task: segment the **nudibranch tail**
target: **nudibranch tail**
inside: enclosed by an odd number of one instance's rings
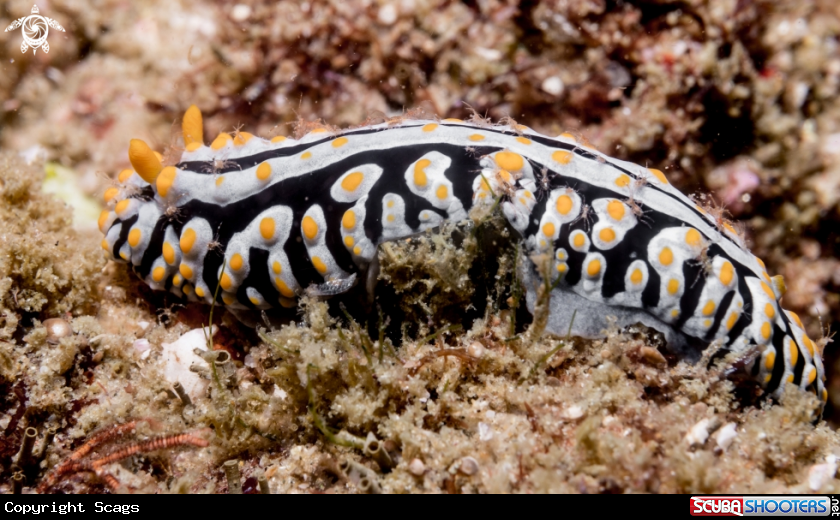
[[[499,203],[503,214],[537,258],[549,258],[554,288],[548,328],[564,335],[576,310],[572,333],[592,337],[601,335],[607,315],[617,316],[619,324],[644,323],[665,333],[673,350],[692,358],[713,342],[733,351],[759,353],[747,370],[769,392],[778,396],[786,385],[796,385],[826,399],[821,354],[795,314],[780,307],[784,284],[770,277],[762,261],[750,253],[732,225],[704,210],[670,184],[664,172],[611,158],[565,134],[551,138],[522,126],[473,124],[457,120],[406,120],[336,132],[317,127],[298,140],[279,136],[269,141],[245,132],[222,133],[208,146],[204,144],[201,112],[192,105],[183,117],[184,152],[179,163],[164,167],[158,154],[141,141],[132,139],[128,157],[134,169],[119,173],[119,185],[105,191],[106,208],[98,222],[105,237],[101,245],[117,261],[127,262],[148,285],[196,301],[211,302],[217,284],[221,289],[216,303],[237,311],[295,306],[299,294],[312,285],[329,288],[323,294],[346,290],[374,259],[378,245],[437,227],[444,221],[461,221],[477,206]],[[527,276],[539,276],[532,265]],[[533,310],[533,291],[527,300]]]

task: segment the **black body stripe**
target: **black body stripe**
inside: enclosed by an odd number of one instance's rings
[[[649,243],[656,235],[658,231],[640,222],[625,234],[624,238],[610,250],[601,250],[593,245],[593,250],[600,252],[604,255],[607,265],[603,280],[602,295],[607,298],[625,290],[625,277],[631,263],[638,259],[644,260],[648,267],[648,273],[655,272],[648,260],[647,247],[639,246]],[[658,303],[659,287],[659,276],[656,272],[656,299]],[[651,285],[654,281],[650,276],[645,289]]]
[[[681,330],[688,319],[693,318],[701,299],[700,298],[705,285],[705,273],[702,267],[696,262],[690,260],[683,263],[682,267],[684,283],[684,290],[679,302],[680,311],[680,315],[674,325],[674,327]]]
[[[729,311],[729,307],[736,293],[732,290],[727,292],[721,300],[716,311],[713,323],[705,335],[704,340],[711,341],[716,335],[724,318]]]
[[[805,360],[800,349],[797,356],[797,361],[794,367],[793,373],[794,375],[794,384],[798,385],[801,383],[803,375],[805,363]],[[794,345],[796,345],[795,339],[794,341]],[[798,345],[794,347],[798,349]],[[790,339],[793,339],[792,335]]]
[[[444,173],[445,177],[452,183],[453,194],[462,204],[464,208],[468,211],[473,204],[473,182],[477,176],[481,173],[480,158],[484,155],[488,155],[500,149],[493,147],[474,147],[475,152],[470,152],[462,147],[455,147],[461,150],[455,150],[450,157],[452,164]]]
[[[121,258],[119,252],[123,245],[127,242],[127,238],[131,228],[137,221],[140,215],[136,214],[123,221],[119,220],[120,219],[115,220],[114,225],[121,222],[122,224],[119,235],[112,248],[112,254],[117,258]]]
[[[647,262],[649,279],[647,284],[642,293],[642,305],[647,308],[654,308],[658,306],[660,297],[661,285],[661,278],[658,272]]]
[[[376,163],[384,169],[383,174],[369,192],[364,225],[367,236],[374,244],[378,244],[383,232],[382,218],[383,212],[383,199],[386,194],[393,193],[402,197],[405,203],[405,223],[414,230],[420,226],[419,214],[423,211],[431,211],[443,217],[447,216],[446,211],[435,207],[426,199],[413,194],[404,180],[404,174],[409,167],[427,153],[437,151],[451,158],[452,163],[446,172],[453,172],[446,177],[451,180],[468,176],[466,171],[478,169],[478,159],[471,156],[461,146],[438,144],[434,145],[414,145],[385,150],[372,151],[355,154],[351,158],[362,157],[368,158],[363,163]],[[335,164],[340,164],[348,160],[344,159]],[[453,192],[456,187],[453,180]]]
[[[275,149],[262,152],[248,156],[226,160],[223,168],[214,168],[214,161],[191,161],[181,162],[175,165],[179,170],[188,170],[196,173],[213,174],[221,174],[239,171],[253,167],[267,160],[277,158],[294,156],[320,144],[327,143],[341,136],[371,134],[389,129],[373,129],[350,132],[333,135],[323,139]]]
[[[539,224],[547,209],[548,195],[547,193],[540,193],[536,198],[536,203],[530,212],[528,226],[522,234],[524,237],[533,236],[539,233]],[[558,239],[554,242],[555,248],[562,247],[569,249],[569,244],[567,240],[561,243],[560,238],[558,235]],[[567,228],[570,226],[567,225],[562,228]]]
[[[766,388],[768,392],[772,392],[778,387],[781,382],[786,366],[784,351],[784,331],[774,324],[772,328],[772,344],[775,349],[776,355],[773,369],[771,379]]]
[[[162,246],[165,235],[165,231],[169,224],[168,220],[164,217],[160,217],[155,225],[141,263],[135,270],[143,279],[150,273],[154,261],[162,255]]]
[[[368,129],[344,132],[323,139],[302,144],[279,148],[244,157],[237,158],[225,161],[234,165],[215,169],[212,161],[192,161],[179,163],[175,166],[182,170],[188,170],[198,173],[204,172],[218,174],[239,171],[253,167],[269,159],[293,156],[317,145],[329,142],[341,136],[363,135],[386,131],[415,131],[419,125],[405,127],[374,129]],[[582,158],[594,161],[598,161],[599,156],[576,144],[570,144],[543,136],[527,135],[528,139],[549,147],[569,151]],[[689,209],[700,218],[707,222],[706,218],[693,204],[689,204],[673,194],[649,182],[646,187],[659,191]],[[634,179],[640,179],[638,175],[606,159],[603,163],[610,166]],[[482,128],[480,130],[508,136],[517,136],[515,132],[489,128]],[[455,124],[443,124],[443,126],[456,126],[474,129],[476,126]],[[721,236],[739,247],[737,242],[721,231]],[[386,151],[402,150],[404,147],[396,147]],[[465,150],[466,146],[455,145]],[[383,153],[387,150],[380,150],[376,153]],[[492,151],[499,149],[495,147]]]
[[[251,308],[256,308],[248,297],[246,290],[249,286],[258,291],[267,302],[275,306],[279,300],[280,294],[271,281],[271,271],[268,264],[269,251],[262,249],[251,247],[249,250],[249,261],[251,268],[248,275],[238,289],[236,295],[239,302]]]
[[[580,280],[582,275],[583,265],[586,253],[579,252],[572,248],[569,237],[572,232],[579,229],[585,231],[583,221],[578,221],[570,225],[561,227],[561,232],[556,243],[561,247],[567,248],[568,256],[566,262],[569,267],[563,280],[567,285],[572,286],[576,285]]]
[[[741,313],[736,323],[729,332],[727,339],[726,345],[730,346],[743,334],[745,329],[749,327],[752,322],[752,315],[751,315],[753,304],[752,295],[750,291],[746,280],[748,275],[744,273],[744,270],[740,264],[729,259],[732,263],[738,276],[738,292],[741,296],[743,300],[743,305],[741,309]],[[715,245],[709,248],[711,254],[718,246]],[[749,276],[755,277],[750,271]]]

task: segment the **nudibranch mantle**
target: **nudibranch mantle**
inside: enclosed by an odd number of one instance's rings
[[[116,261],[126,262],[153,289],[170,291],[189,300],[210,303],[217,285],[221,288],[217,303],[236,311],[296,306],[296,297],[310,286],[348,287],[375,260],[378,244],[419,233],[448,221],[462,221],[475,206],[500,203],[501,211],[535,257],[547,258],[554,285],[547,329],[564,335],[571,322],[572,334],[597,338],[606,326],[605,316],[617,316],[619,326],[640,322],[664,333],[673,352],[696,359],[698,351],[714,341],[735,352],[759,351],[746,368],[767,391],[778,396],[788,383],[813,392],[825,402],[824,370],[819,347],[808,337],[797,314],[780,308],[781,289],[728,222],[707,212],[671,185],[661,171],[614,159],[580,143],[570,133],[551,138],[520,125],[493,125],[452,120],[403,120],[336,132],[319,127],[297,140],[279,136],[268,140],[242,132],[218,135],[209,146],[204,144],[201,112],[192,105],[183,120],[185,150],[178,165],[163,167],[160,156],[140,140],[132,140],[128,154],[133,168],[120,173],[118,185],[107,190],[99,226],[105,236],[102,246]],[[533,312],[536,298],[533,283],[527,283],[529,309]],[[531,264],[523,276],[538,279],[537,269]]]

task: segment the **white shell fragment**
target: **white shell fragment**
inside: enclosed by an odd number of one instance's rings
[[[823,488],[824,485],[835,477],[838,467],[838,457],[832,454],[831,454],[826,457],[826,462],[822,464],[816,464],[810,468],[808,478],[809,488],[813,491],[818,491]]]
[[[717,432],[715,436],[718,447],[723,451],[727,450],[737,436],[736,425],[730,422],[725,425]]]
[[[468,456],[461,459],[458,465],[458,471],[464,475],[471,476],[477,473],[479,469],[479,465],[476,459]]]
[[[421,459],[416,458],[411,461],[409,465],[409,472],[416,476],[421,476],[425,473],[426,469],[425,465]]]
[[[707,418],[701,420],[692,427],[686,435],[685,439],[689,446],[702,445],[705,443],[709,436],[709,427],[711,420]]]
[[[184,334],[175,342],[162,344],[163,351],[162,356],[164,364],[164,377],[172,384],[180,382],[191,399],[196,400],[205,394],[209,382],[194,372],[190,371],[190,366],[194,363],[205,364],[205,361],[194,353],[194,349],[207,350],[205,333],[206,328],[192,330]],[[218,329],[214,324],[209,335],[215,334]]]
[[[573,405],[564,410],[562,416],[568,419],[577,419],[581,418],[584,414],[582,407],[578,405]]]

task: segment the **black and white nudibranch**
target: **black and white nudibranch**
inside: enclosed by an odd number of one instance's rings
[[[781,284],[773,282],[761,260],[750,253],[731,224],[710,214],[669,183],[661,171],[614,159],[580,143],[570,133],[551,138],[523,126],[475,124],[458,120],[405,120],[335,132],[317,128],[298,140],[278,136],[268,141],[244,132],[218,135],[208,147],[204,144],[201,112],[193,105],[182,120],[185,150],[178,165],[163,167],[159,154],[137,139],[128,147],[132,169],[119,173],[119,185],[105,191],[106,208],[99,220],[103,247],[114,260],[127,263],[153,289],[169,291],[193,301],[210,302],[218,285],[221,289],[216,303],[237,311],[296,306],[296,297],[310,286],[351,281],[374,261],[378,245],[467,217],[473,207],[500,201],[504,215],[535,257],[550,258],[552,276],[561,277],[552,292],[547,329],[564,335],[571,322],[572,334],[594,338],[606,327],[605,316],[617,316],[619,326],[640,322],[664,333],[673,352],[690,357],[714,342],[736,352],[759,351],[746,368],[766,391],[778,397],[787,384],[814,392],[824,402],[827,396],[820,350],[805,332],[797,314],[780,308]],[[532,313],[536,295],[530,289],[527,300]],[[540,276],[532,265],[528,275]]]

